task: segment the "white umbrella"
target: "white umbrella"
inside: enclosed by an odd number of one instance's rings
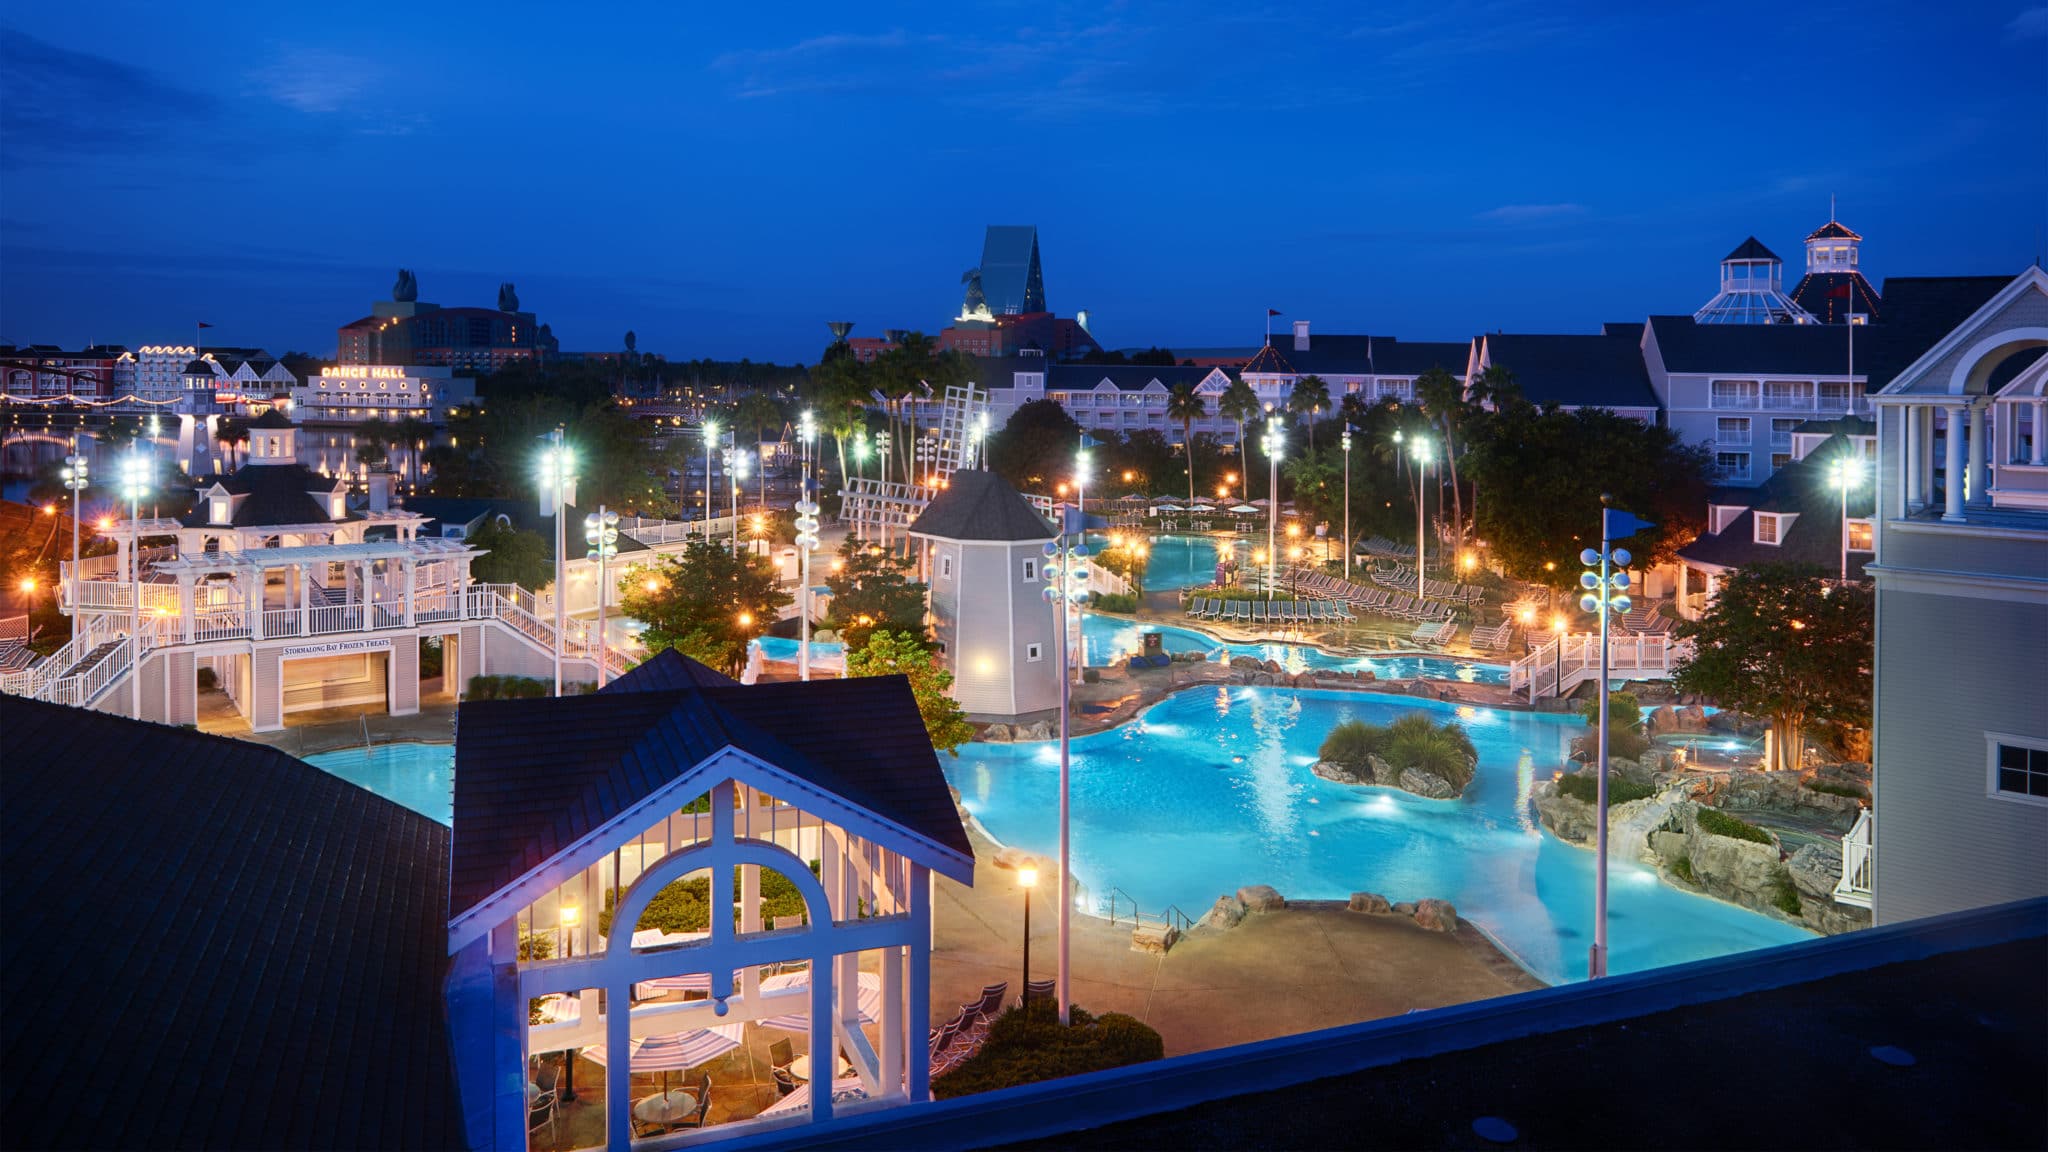
[[[684,1070],[705,1063],[741,1046],[743,1039],[743,1022],[632,1040],[630,1044],[629,1070],[636,1073]],[[603,1044],[582,1048],[582,1055],[601,1066],[606,1063],[606,1052]]]
[[[1258,508],[1241,504],[1231,508],[1230,511],[1235,514],[1253,514],[1261,510]]]
[[[1169,503],[1154,506],[1154,510],[1158,512],[1175,512],[1184,510],[1181,506]]]
[[[879,1020],[881,991],[879,974],[861,972],[858,977],[857,1001],[860,1021],[864,1023],[875,1023]],[[801,1032],[809,1029],[808,1003],[803,1010],[757,1021],[761,1026],[783,1030]],[[766,992],[778,989],[808,987],[810,977],[808,972],[791,972],[765,978],[760,983],[761,991]]]

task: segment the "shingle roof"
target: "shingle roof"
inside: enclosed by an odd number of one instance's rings
[[[1773,373],[1836,376],[1846,375],[1849,334],[1846,325],[1782,324],[1700,324],[1692,316],[1654,316],[1649,319],[1666,371],[1674,373]],[[1867,330],[1856,333],[1860,374]]]
[[[1106,379],[1120,391],[1142,391],[1156,380],[1168,392],[1180,383],[1197,384],[1208,377],[1213,369],[1206,367],[1171,365],[1098,365],[1061,363],[1050,365],[1047,370],[1047,390],[1073,390],[1092,389]]]
[[[1862,237],[1837,221],[1832,220],[1810,234],[1805,239],[1809,241],[1824,239],[1844,239],[1861,241]]]
[[[205,375],[210,376],[214,374],[213,364],[202,358],[196,358],[187,363],[181,374],[188,375]]]
[[[1294,347],[1292,335],[1278,335],[1267,348],[1262,348],[1244,370],[1253,374],[1418,376],[1438,366],[1456,376],[1463,376],[1469,353],[1469,342],[1402,341],[1390,336],[1311,333],[1307,349]]]
[[[604,691],[616,693],[648,691],[668,691],[697,687],[724,687],[736,685],[738,681],[684,655],[673,648],[665,648],[607,684]]]
[[[1847,323],[1847,315],[1853,313],[1869,317],[1871,323],[1881,319],[1881,302],[1876,291],[1860,273],[1856,272],[1807,273],[1790,294],[1794,302],[1825,324]]]
[[[1779,257],[1752,235],[1725,257],[1723,261],[1746,260],[1762,260],[1779,261]]]
[[[1891,383],[1893,379],[2012,282],[2012,276],[1971,276],[1963,277],[1887,277],[1883,285],[1884,318],[1881,323],[1872,325],[1868,344],[1869,382],[1867,391],[1874,392]],[[1858,332],[1857,351],[1859,366],[1866,361],[1865,334]]]
[[[1564,407],[1657,408],[1658,404],[1644,364],[1639,335],[1622,332],[1604,332],[1598,335],[1538,335],[1490,334],[1484,337],[1489,364],[1511,369],[1525,398],[1536,404],[1555,403]]]
[[[0,991],[9,1006],[0,1025],[9,1077],[0,1094],[0,1128],[9,1147],[184,1148],[451,1148],[463,1145],[443,1007],[449,829],[424,816],[261,745],[9,696],[0,701],[10,764],[6,836],[0,840],[6,934],[0,940]]]
[[[906,679],[897,676],[773,684],[705,686],[693,675],[673,677],[674,687],[655,687],[626,678],[596,694],[536,700],[465,702],[459,712],[449,913],[458,916],[558,854],[592,831],[727,746],[741,749],[970,860],[973,854]]]
[[[246,497],[235,510],[231,526],[241,528],[336,522],[326,507],[313,493],[331,493],[344,481],[319,475],[302,464],[252,464],[202,485],[202,489],[216,482],[232,494]],[[201,501],[179,519],[187,527],[203,527],[209,525],[208,510]]]
[[[1802,459],[1788,463],[1757,488],[1745,503],[1750,507],[1728,523],[1719,534],[1703,534],[1679,551],[1681,560],[1735,569],[1749,563],[1809,563],[1833,572],[1839,568],[1841,541],[1841,492],[1830,483],[1826,468],[1840,454],[1859,450],[1848,437],[1837,435],[1824,442]],[[1755,513],[1798,513],[1791,525],[1781,529],[1781,541],[1775,546],[1754,541]],[[1873,510],[1872,486],[1867,483],[1849,493],[1848,513],[1851,518],[1868,518]],[[1859,577],[1869,553],[1851,552],[1848,566],[1852,578]]]
[[[246,428],[275,429],[296,427],[296,423],[288,416],[277,408],[270,408],[248,422]]]
[[[951,540],[1024,542],[1051,540],[1055,534],[1049,522],[1023,497],[993,472],[963,471],[953,473],[946,488],[940,491],[908,529],[908,533]]]

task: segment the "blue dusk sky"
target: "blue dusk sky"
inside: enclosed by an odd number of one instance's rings
[[[423,301],[488,305],[506,279],[570,349],[616,349],[625,330],[670,358],[814,359],[840,318],[862,333],[945,326],[989,222],[1038,225],[1049,304],[1064,315],[1085,307],[1109,347],[1255,343],[1269,306],[1328,330],[1461,340],[1481,331],[1593,331],[1601,321],[1693,310],[1714,293],[1717,259],[1753,233],[1798,269],[1802,240],[1838,201],[1871,276],[2018,273],[2048,244],[2048,7],[2022,1],[1600,4],[1474,0],[1286,5],[1187,3],[986,4],[24,3],[0,18],[0,343],[189,340],[196,320],[219,342],[333,354],[336,326],[366,313],[403,265],[417,271]]]

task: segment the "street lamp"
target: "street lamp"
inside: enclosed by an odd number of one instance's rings
[[[80,503],[82,491],[89,486],[89,462],[87,457],[77,452],[77,441],[73,437],[72,454],[65,458],[65,467],[61,473],[63,486],[72,493],[72,582],[67,594],[74,616],[77,612],[77,601],[80,585]]]
[[[139,721],[141,708],[140,662],[142,653],[140,629],[140,548],[139,499],[149,492],[150,464],[137,449],[131,449],[120,464],[121,494],[129,503],[131,512],[129,549],[131,614],[129,644],[129,677],[131,684],[131,715]]]
[[[1628,568],[1632,558],[1625,549],[1610,547],[1615,534],[1625,538],[1652,526],[1621,510],[1602,507],[1601,548],[1584,550],[1579,557],[1589,570],[1581,575],[1581,609],[1598,615],[1600,652],[1598,696],[1597,792],[1595,802],[1597,822],[1594,942],[1589,954],[1589,978],[1605,977],[1607,969],[1608,795],[1609,711],[1609,651],[1610,617],[1627,614],[1631,607]]]
[[[1342,433],[1341,442],[1344,464],[1344,555],[1343,568],[1345,580],[1349,581],[1352,559],[1352,530],[1349,512],[1350,480],[1350,458],[1353,442],[1353,432],[1348,422]]]
[[[712,446],[719,434],[719,426],[715,420],[705,419],[702,423],[702,429],[705,464],[704,509],[704,525],[705,543],[710,544],[712,475],[711,470],[711,458]]]
[[[1519,614],[1519,621],[1522,627],[1525,657],[1531,650],[1531,631],[1535,621],[1535,610],[1531,607],[1524,607]]]
[[[1024,894],[1022,961],[1023,1006],[1028,1010],[1029,1006],[1030,968],[1030,917],[1031,893],[1038,880],[1037,867],[1027,864],[1018,869],[1018,880]]]
[[[1841,524],[1840,581],[1846,584],[1849,552],[1848,499],[1850,490],[1860,486],[1865,478],[1864,460],[1859,456],[1846,452],[1835,459],[1830,469],[1830,481],[1839,488],[1841,496]]]
[[[1562,656],[1567,630],[1567,622],[1563,613],[1552,613],[1552,627],[1555,641],[1553,695],[1561,695],[1562,667]],[[1531,704],[1534,704],[1534,682],[1532,676],[1531,689]]]
[[[985,410],[976,415],[972,428],[973,458],[973,466],[978,467],[983,471],[987,470],[986,455],[986,443],[989,430],[989,416]]]
[[[1284,448],[1284,428],[1269,420],[1263,439],[1263,447],[1269,459],[1269,535],[1267,551],[1266,593],[1269,601],[1273,598],[1276,581],[1277,538],[1277,517],[1279,502],[1277,496],[1277,461]]]
[[[1070,861],[1070,691],[1068,639],[1068,606],[1083,604],[1088,600],[1088,553],[1084,544],[1068,545],[1069,537],[1083,531],[1084,521],[1077,515],[1069,522],[1063,509],[1060,536],[1044,545],[1046,586],[1043,594],[1054,609],[1058,656],[1058,675],[1060,686],[1059,727],[1060,770],[1059,775],[1059,873],[1058,955],[1056,993],[1061,1023],[1068,1022],[1070,1007],[1069,966],[1069,924],[1073,890]]]
[[[586,517],[586,539],[589,545],[586,558],[597,562],[597,625],[598,645],[596,683],[600,689],[605,685],[607,678],[606,600],[609,587],[608,560],[617,554],[618,514],[600,505],[597,511]]]
[[[1423,479],[1423,470],[1432,458],[1432,445],[1426,437],[1417,436],[1412,443],[1410,451],[1416,463],[1417,563],[1417,600],[1424,599],[1424,583],[1426,564],[1426,545],[1424,533],[1424,514],[1426,491]]]
[[[722,462],[727,474],[729,493],[731,532],[730,550],[734,556],[738,556],[738,535],[737,494],[746,477],[748,465],[746,456],[736,445],[721,450]]]
[[[543,505],[554,519],[554,621],[553,654],[554,694],[559,697],[563,691],[563,651],[565,628],[565,557],[566,549],[565,510],[571,499],[569,491],[576,479],[574,451],[562,443],[563,429],[559,426],[549,434],[549,447],[542,452],[539,471]]]

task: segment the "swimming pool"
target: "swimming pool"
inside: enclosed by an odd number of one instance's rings
[[[1262,882],[1295,899],[1343,899],[1354,891],[1376,891],[1395,901],[1443,897],[1499,939],[1550,983],[1584,978],[1593,898],[1594,856],[1541,831],[1529,802],[1534,783],[1564,763],[1571,738],[1585,731],[1579,718],[1507,711],[1365,693],[1219,686],[1183,691],[1153,707],[1133,723],[1073,741],[1072,838],[1075,874],[1098,904],[1115,885],[1155,913],[1172,904],[1198,918],[1219,894]],[[1610,869],[1610,971],[1628,972],[1810,938],[1810,933],[1755,913],[1664,885],[1650,869],[1617,859]],[[1431,801],[1397,790],[1342,785],[1319,779],[1308,769],[1328,728],[1347,718],[1382,723],[1417,709],[1464,723],[1480,754],[1478,773],[1462,801]],[[975,818],[1004,844],[1047,855],[1057,850],[1057,745],[1028,743],[968,745],[941,763]]]
[[[1475,683],[1506,684],[1508,666],[1426,654],[1400,654],[1380,656],[1355,656],[1331,653],[1309,645],[1269,642],[1223,644],[1200,631],[1099,613],[1085,613],[1082,626],[1084,649],[1089,666],[1105,667],[1140,651],[1142,632],[1160,631],[1168,653],[1201,652],[1218,659],[1222,649],[1232,655],[1278,661],[1290,674],[1308,670],[1369,670],[1382,679],[1406,679],[1419,677]]]
[[[405,742],[373,746],[370,750],[350,748],[305,757],[305,762],[445,824],[452,823],[453,745]]]
[[[1214,581],[1220,543],[1227,553],[1230,537],[1160,535],[1150,539],[1144,587],[1149,591],[1165,591],[1207,585]],[[1090,533],[1086,542],[1092,554],[1107,546],[1107,536]]]

